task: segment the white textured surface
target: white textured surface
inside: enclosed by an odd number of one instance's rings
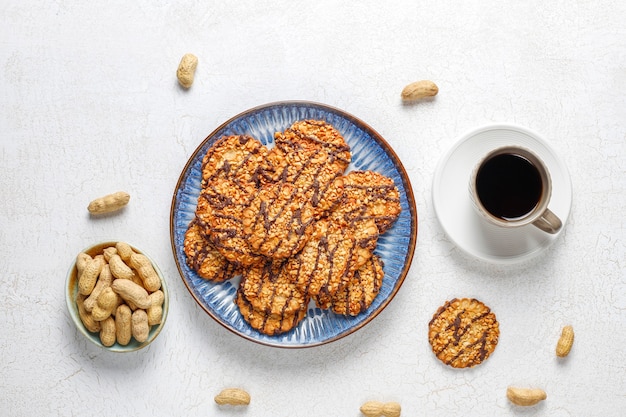
[[[626,227],[624,221],[626,194],[626,4],[622,1],[405,1],[393,2],[195,1],[162,2],[113,0],[101,5],[64,1],[0,1],[0,260],[0,409],[7,415],[140,415],[359,416],[359,405],[366,400],[399,401],[405,416],[626,416]],[[322,347],[300,350],[277,350],[242,340],[218,325],[196,305],[178,276],[169,243],[169,211],[173,188],[188,157],[205,136],[225,120],[251,106],[284,99],[308,99],[339,107],[366,121],[386,138],[402,159],[413,183],[420,220],[418,240],[413,266],[398,296],[378,318],[352,336]],[[447,240],[431,209],[431,181],[437,161],[464,131],[492,121],[525,125],[547,137],[571,170],[574,197],[571,217],[559,241],[534,262],[511,267],[491,266],[466,258]],[[157,340],[144,351],[121,355],[97,350],[74,329],[64,306],[64,277],[75,254],[90,243],[110,238],[130,241],[154,257],[170,281],[171,307],[167,325]],[[491,305],[501,324],[501,340],[492,358],[476,369],[460,371],[444,367],[431,354],[426,335],[427,323],[439,304],[452,297],[477,297]],[[119,215],[93,220],[85,209],[91,199],[118,189],[132,193],[130,205]],[[508,384],[544,387],[549,399],[530,410],[510,406],[504,394]],[[398,98],[403,85],[418,79],[433,79],[441,89],[435,100],[404,106]],[[252,394],[252,404],[245,410],[219,409],[212,397],[226,386],[241,386]],[[178,87],[174,74],[181,56],[190,51],[200,58],[195,85],[187,92]],[[562,325],[571,323],[576,330],[576,344],[565,362],[555,359],[554,347]]]

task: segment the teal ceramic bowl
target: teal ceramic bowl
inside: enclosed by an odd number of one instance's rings
[[[130,342],[126,345],[122,345],[116,342],[111,346],[107,346],[103,345],[98,332],[91,332],[86,329],[80,318],[78,308],[76,301],[78,293],[78,279],[75,258],[67,274],[65,290],[67,308],[74,323],[79,332],[91,342],[96,345],[106,350],[114,352],[133,352],[148,346],[159,335],[165,324],[169,308],[169,294],[166,282],[162,273],[151,257],[131,244],[134,251],[142,254],[149,258],[155,270],[161,280],[161,290],[164,294],[163,313],[161,323],[151,326],[147,340],[141,343],[132,338]],[[98,254],[102,254],[104,249],[111,246],[115,246],[116,241],[105,241],[86,248],[81,251],[86,253],[93,257]]]

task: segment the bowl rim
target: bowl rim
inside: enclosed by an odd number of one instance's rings
[[[85,327],[79,316],[75,300],[77,292],[78,278],[75,273],[76,261],[76,256],[71,264],[66,275],[65,286],[65,297],[67,309],[71,319],[80,333],[88,340],[95,345],[105,350],[120,353],[126,353],[138,351],[152,343],[158,336],[161,332],[165,324],[169,310],[169,292],[165,277],[157,264],[151,256],[133,244],[125,240],[107,239],[83,248],[77,255],[84,252],[89,254],[100,253],[102,249],[114,245],[119,242],[126,242],[136,252],[142,254],[147,257],[150,261],[161,281],[161,289],[164,293],[163,312],[162,319],[160,324],[151,328],[148,339],[141,344],[133,339],[128,345],[124,346],[116,342],[110,347],[104,346],[100,341],[96,333],[89,332]]]

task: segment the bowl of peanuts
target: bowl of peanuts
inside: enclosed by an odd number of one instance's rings
[[[169,307],[169,296],[165,279],[155,262],[139,249],[125,242],[119,241],[105,241],[86,248],[79,252],[69,270],[66,283],[66,302],[71,317],[77,328],[88,340],[107,350],[115,352],[129,352],[138,350],[147,346],[159,335],[165,323]]]

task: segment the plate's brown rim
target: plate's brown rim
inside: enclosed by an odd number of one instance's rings
[[[324,345],[338,340],[353,334],[370,322],[381,313],[394,298],[402,285],[410,269],[416,246],[418,227],[418,215],[411,183],[405,168],[397,154],[385,139],[367,123],[355,116],[343,110],[329,105],[307,100],[287,100],[266,103],[248,109],[233,116],[214,129],[194,150],[183,168],[175,186],[170,208],[170,240],[172,252],[180,277],[188,291],[200,307],[219,324],[235,335],[264,346],[275,347],[286,349],[304,349]],[[389,296],[367,319],[345,332],[320,342],[302,345],[285,345],[256,339],[250,336],[237,331],[227,325],[200,301],[184,277],[176,252],[174,228],[174,211],[176,204],[177,191],[196,154],[220,131],[237,119],[242,118],[248,114],[273,107],[287,105],[298,105],[318,107],[341,115],[355,124],[367,130],[379,143],[391,158],[399,172],[403,182],[408,205],[410,210],[411,226],[410,239],[407,248],[407,256],[402,270]]]

